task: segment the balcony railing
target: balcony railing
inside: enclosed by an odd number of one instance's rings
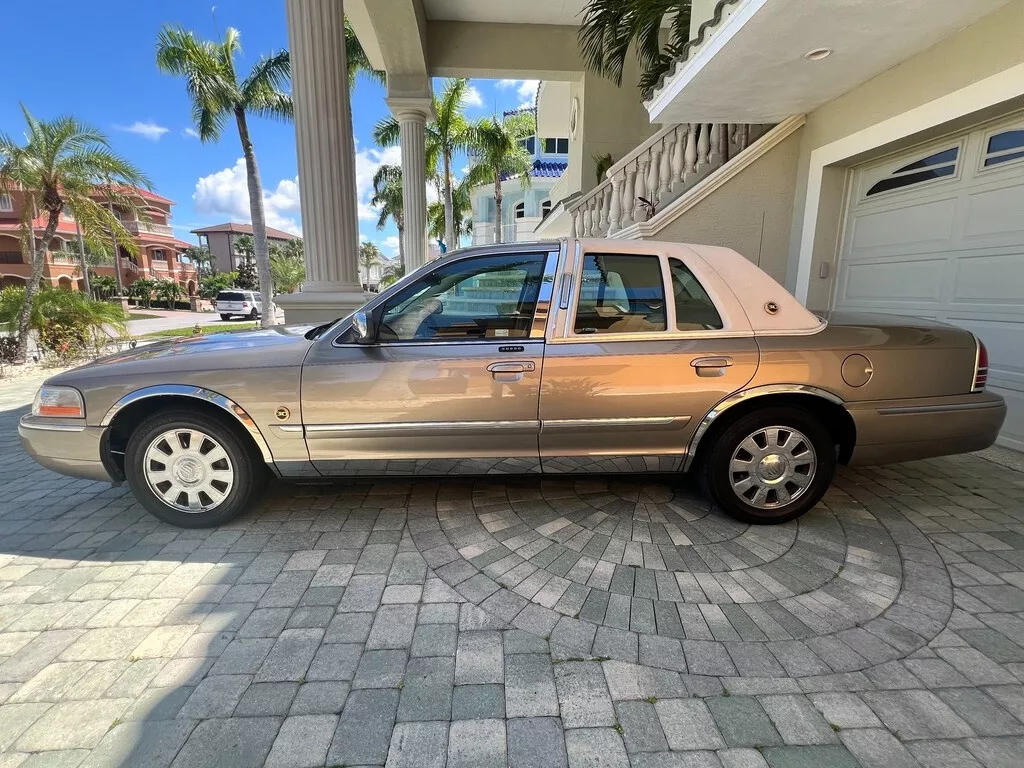
[[[574,237],[601,237],[611,235],[634,224],[646,221],[766,133],[770,126],[743,124],[684,123],[665,127],[609,168],[604,179],[588,193],[566,205],[565,209],[571,218],[570,234]]]
[[[172,236],[172,229],[169,225],[140,221],[124,221],[122,222],[126,229],[134,234],[152,234]]]
[[[80,262],[78,254],[69,252],[55,251],[51,251],[50,256],[51,262],[55,264],[74,265],[78,265]]]

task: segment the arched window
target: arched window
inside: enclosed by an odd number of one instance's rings
[[[552,200],[548,199],[543,201],[541,205],[541,214],[542,218],[547,217],[551,212],[553,205]]]
[[[516,203],[514,207],[514,216],[517,220],[525,217],[525,201],[521,201]]]
[[[866,193],[868,197],[930,181],[955,174],[959,151],[959,145],[920,159],[897,169],[881,180],[875,183]]]

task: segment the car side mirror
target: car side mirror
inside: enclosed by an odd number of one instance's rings
[[[378,331],[378,324],[374,313],[361,310],[354,313],[352,326],[356,337],[356,343],[363,344],[371,344],[376,342]]]

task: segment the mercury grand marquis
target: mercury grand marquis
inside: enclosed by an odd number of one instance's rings
[[[749,523],[782,523],[803,514],[823,498],[838,464],[873,465],[979,450],[993,444],[1007,411],[1000,396],[985,392],[987,354],[983,344],[967,330],[911,317],[815,315],[745,257],[727,248],[671,243],[565,239],[549,242],[487,246],[454,252],[409,274],[348,317],[313,327],[288,327],[170,340],[120,353],[47,379],[18,428],[26,450],[47,468],[69,475],[128,483],[138,500],[154,515],[178,526],[205,527],[223,523],[257,504],[269,476],[307,480],[325,477],[535,473],[694,472],[722,511]]]

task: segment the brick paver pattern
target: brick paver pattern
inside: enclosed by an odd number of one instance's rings
[[[259,510],[216,530],[181,530],[161,523],[144,512],[125,488],[61,477],[39,468],[16,443],[16,419],[25,409],[3,405],[0,421],[0,766],[289,766],[685,768],[1021,768],[1024,754],[1024,475],[974,455],[841,473],[823,503],[799,521],[776,527],[749,527],[730,520],[687,485],[635,477],[387,480],[304,486],[272,485]]]

